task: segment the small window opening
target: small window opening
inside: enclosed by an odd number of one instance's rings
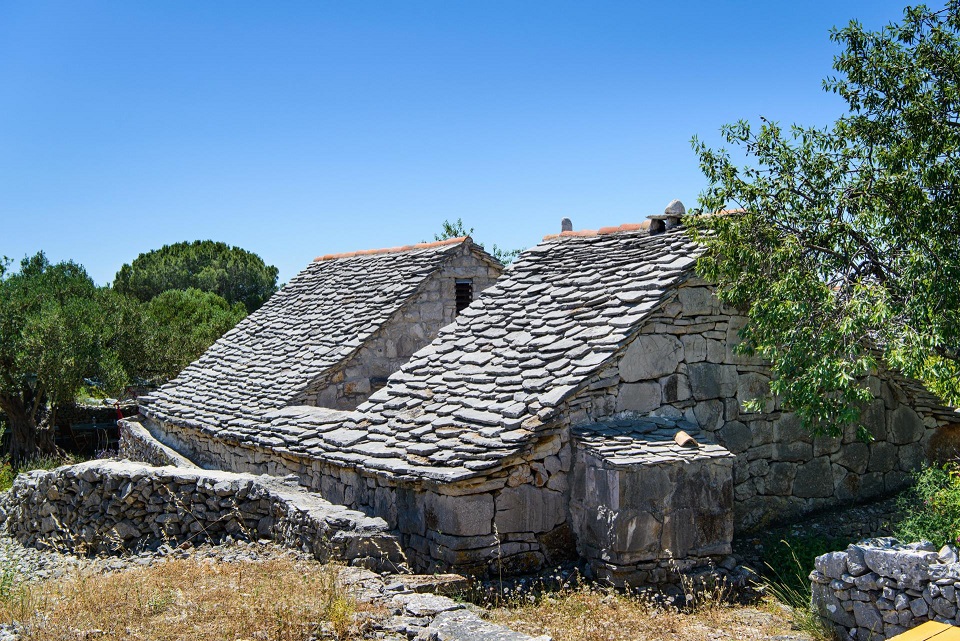
[[[471,304],[473,297],[473,284],[471,279],[457,279],[455,282],[455,292],[456,310],[458,314]]]

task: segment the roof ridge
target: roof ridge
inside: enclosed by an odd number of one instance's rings
[[[650,225],[650,221],[646,220],[639,223],[627,223],[615,226],[602,227],[596,230],[588,230],[564,231],[557,234],[550,234],[543,237],[544,241],[560,238],[575,237],[592,237],[611,234],[641,231],[648,230]],[[727,215],[743,213],[747,211],[741,207],[737,209],[729,209],[719,210],[708,215]]]
[[[319,262],[344,258],[373,255],[390,254],[450,245],[458,244],[472,239],[468,236],[463,236],[443,240],[402,246],[384,248],[363,250],[333,254],[329,254],[316,257],[313,262]]]
[[[606,235],[610,234],[641,231],[649,229],[650,221],[644,221],[640,223],[627,223],[616,226],[603,227],[596,230],[563,231],[558,234],[552,234],[544,236],[542,240],[549,240],[558,238],[577,237],[594,237],[600,235]]]

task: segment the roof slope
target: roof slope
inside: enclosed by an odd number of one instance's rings
[[[551,417],[561,403],[613,357],[679,282],[687,276],[699,250],[680,229],[651,237],[648,231],[631,226],[588,235],[579,233],[550,237],[525,253],[452,324],[443,328],[434,342],[418,352],[386,385],[352,413],[309,407],[288,407],[262,415],[263,424],[255,426],[234,422],[222,436],[395,475],[450,481],[469,477],[496,466],[521,449]]]
[[[352,354],[417,292],[427,278],[440,269],[446,258],[471,241],[466,236],[441,242],[317,258],[261,307],[213,344],[203,355],[162,388],[141,400],[141,407],[150,415],[188,425],[195,422],[222,427],[234,419],[253,420],[263,411],[287,406],[311,381]]]
[[[369,422],[368,437],[352,448],[370,457],[403,458],[408,464],[447,467],[453,476],[496,466],[503,458],[519,450],[554,413],[557,407],[614,356],[694,264],[698,249],[681,229],[653,236],[647,230],[631,228],[590,235],[573,234],[550,238],[525,253],[450,326],[445,327],[434,342],[421,350],[357,411]]]

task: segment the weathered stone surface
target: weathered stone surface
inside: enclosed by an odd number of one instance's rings
[[[661,388],[658,382],[644,382],[642,383],[629,383],[621,385],[617,399],[617,412],[629,411],[645,414],[661,406]]]
[[[707,287],[691,287],[687,286],[678,288],[678,296],[683,308],[685,314],[690,315],[710,315],[715,311],[716,300],[711,289]]]
[[[560,493],[528,484],[502,490],[496,497],[496,514],[495,519],[496,531],[501,534],[516,532],[544,533],[552,530],[566,519],[564,496]]]
[[[796,475],[792,487],[794,495],[803,498],[829,497],[833,495],[834,485],[829,457],[820,457],[798,466]]]
[[[427,528],[445,534],[459,536],[470,536],[487,535],[493,533],[494,500],[490,494],[479,494],[463,496],[451,496],[426,493],[419,498],[425,503],[424,510]]]
[[[739,375],[737,385],[736,397],[741,406],[742,411],[747,411],[747,402],[756,401],[761,403],[761,411],[770,413],[774,410],[774,402],[770,394],[769,378],[762,374],[755,372],[747,372]]]
[[[682,345],[676,337],[667,335],[640,335],[628,347],[619,364],[621,380],[628,383],[656,379],[674,372],[683,354]]]
[[[957,615],[957,592],[954,586],[960,581],[960,566],[942,560],[952,561],[955,550],[948,548],[942,556],[929,543],[901,544],[893,539],[872,539],[848,547],[845,552],[832,552],[817,558],[815,572],[811,574],[813,608],[827,621],[838,627],[841,636],[855,632],[855,638],[873,640],[886,638],[925,621],[933,619],[952,623]]]
[[[551,641],[549,636],[533,637],[507,629],[485,621],[471,611],[463,609],[446,611],[438,615],[424,631],[418,634],[415,641]]]
[[[889,439],[890,442],[897,445],[911,443],[920,439],[924,432],[924,428],[922,420],[912,408],[905,406],[900,406],[890,414],[888,427]]]
[[[737,371],[735,366],[710,363],[689,364],[687,369],[690,380],[692,397],[697,400],[731,397],[736,394],[738,379]]]
[[[753,436],[749,427],[743,423],[736,421],[732,421],[725,424],[717,433],[717,437],[721,444],[736,455],[749,449],[752,444]]]

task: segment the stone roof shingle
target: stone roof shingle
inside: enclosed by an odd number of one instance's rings
[[[313,380],[346,359],[412,298],[427,278],[441,268],[445,260],[470,239],[463,237],[441,242],[323,257],[314,261],[256,311],[223,336],[198,359],[162,388],[139,400],[146,414],[179,423],[221,428],[234,424],[258,421],[261,412],[289,405]]]

